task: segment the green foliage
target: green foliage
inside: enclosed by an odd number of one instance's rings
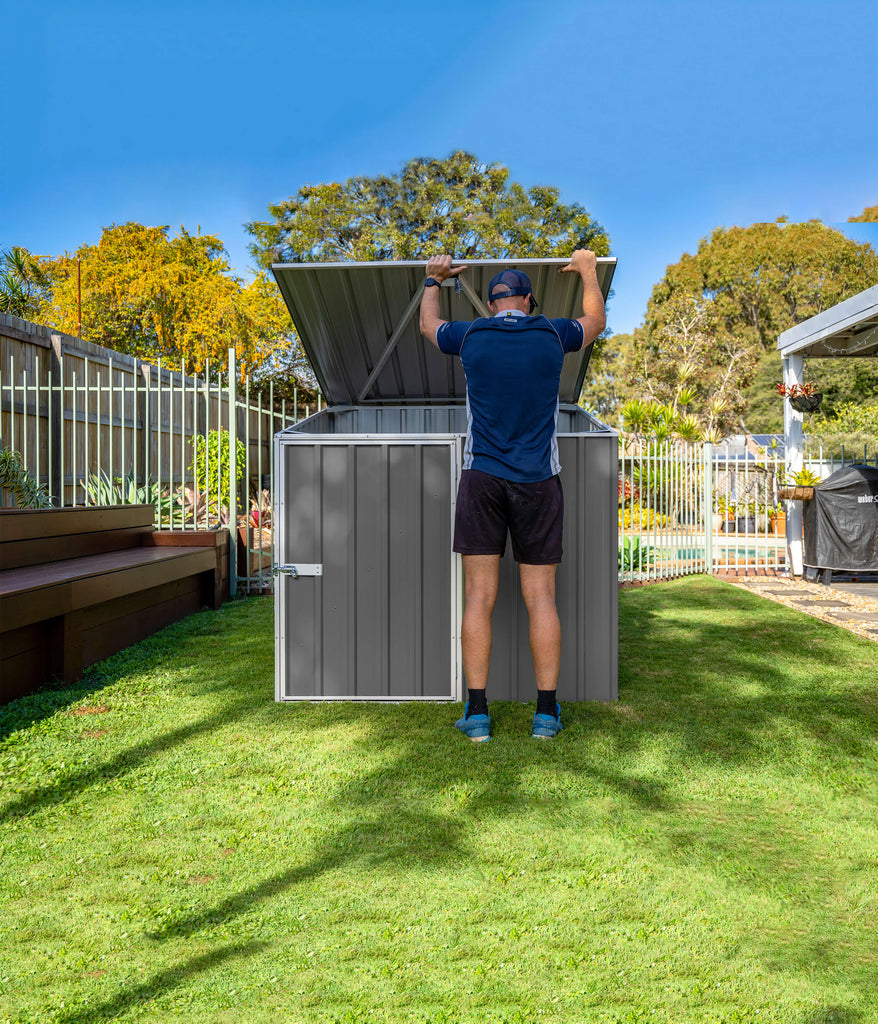
[[[813,473],[809,468],[803,468],[793,474],[792,478],[793,482],[796,486],[815,486],[819,483],[821,478]]]
[[[609,253],[609,238],[579,203],[562,204],[557,187],[535,186],[529,189],[509,180],[509,170],[498,163],[484,164],[469,152],[455,151],[445,159],[417,158],[406,163],[399,174],[352,178],[343,183],[334,182],[302,186],[296,194],[270,207],[271,220],[246,224],[254,240],[249,249],[260,266],[267,268],[274,262],[355,261],[421,259],[439,253],[450,253],[459,258],[569,255],[577,246],[589,247],[600,256]]]
[[[8,490],[14,498],[16,507],[40,509],[53,507],[51,498],[45,486],[37,482],[28,472],[24,466],[21,453],[5,448],[0,448],[0,489]]]
[[[691,393],[689,389],[680,385],[673,404],[664,404],[654,401],[646,401],[636,398],[627,400],[621,409],[621,424],[624,430],[632,434],[638,441],[665,442],[673,439],[690,443],[697,442],[703,439],[702,427],[696,417],[686,413],[685,409],[691,401]]]
[[[843,449],[847,455],[866,449],[870,458],[878,449],[878,401],[873,401],[868,403],[850,402],[840,405],[832,417],[817,419],[809,423],[806,447],[809,454],[813,456],[822,448],[824,456],[841,455]]]
[[[878,256],[868,244],[859,244],[817,221],[795,224],[780,221],[775,223],[757,223],[745,228],[718,228],[700,243],[695,256],[684,255],[678,263],[668,268],[664,278],[654,288],[646,316],[647,329],[653,333],[676,321],[676,299],[705,303],[717,337],[739,336],[744,347],[757,351],[774,348],[780,333],[872,285],[878,275]]]
[[[806,429],[809,435],[819,432],[825,435],[832,432],[829,425],[841,408],[849,403],[868,404],[878,392],[878,360],[867,358],[805,358],[805,380],[824,396],[819,413],[809,414]],[[783,433],[783,400],[776,394],[775,385],[782,379],[781,361],[775,349],[768,349],[759,355],[752,380],[744,391],[745,409],[744,416],[747,428],[751,433]]]
[[[849,402],[842,405],[831,419],[826,419],[818,421],[809,428],[811,433],[817,436],[830,433],[847,432],[852,433],[861,432],[870,436],[874,439],[878,439],[878,400],[870,403]]]
[[[596,341],[580,397],[580,405],[593,413],[604,422],[616,428],[621,428],[620,408],[630,396],[628,381],[633,375],[634,335],[619,333],[600,338]]]
[[[862,406],[874,403],[878,394],[878,358],[805,358],[805,377],[823,396],[820,414],[809,417],[807,429],[811,433],[820,422],[833,420],[843,407],[852,403]]]
[[[169,490],[163,490],[159,484],[148,479],[142,485],[137,482],[132,470],[124,477],[111,478],[101,469],[97,474],[91,474],[81,483],[86,493],[88,505],[152,504],[155,508],[156,526],[166,525],[176,504],[175,499]]]
[[[753,375],[749,384],[743,389],[744,417],[747,429],[750,433],[782,433],[784,428],[784,399],[776,392],[775,385],[782,377],[781,361],[776,351],[767,350],[757,355]]]
[[[37,317],[45,299],[49,283],[48,276],[40,258],[32,255],[28,250],[20,246],[13,246],[7,250],[0,251],[0,311],[20,318],[32,320]]]
[[[192,440],[192,462],[190,466],[190,474],[195,483],[195,490],[199,500],[206,504],[206,511],[215,518],[220,517],[222,512],[228,513],[229,482],[230,478],[229,435],[226,430],[212,430],[206,435],[196,435]],[[240,496],[246,465],[246,448],[241,439],[236,440],[236,470],[235,493]]]
[[[148,360],[167,359],[184,365],[188,373],[201,373],[208,361],[225,366],[228,348],[235,347],[244,377],[281,349],[297,346],[293,328],[275,285],[262,272],[249,285],[230,274],[222,242],[215,235],[190,234],[183,226],[175,237],[169,237],[168,227],[149,227],[133,222],[105,227],[98,245],[81,245],[73,256],[65,255],[47,264],[52,280],[52,293],[42,312],[46,323],[73,334],[77,326],[77,260],[81,261],[82,305],[82,334],[89,341]]]

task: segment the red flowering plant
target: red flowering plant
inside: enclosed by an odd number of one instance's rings
[[[640,494],[639,490],[631,481],[627,479],[623,482],[620,478],[618,486],[618,503],[620,507],[628,506],[632,501],[640,502]]]
[[[271,498],[269,490],[263,489],[260,494],[259,498],[251,497],[250,501],[249,524],[252,529],[259,529],[271,527]]]
[[[823,396],[812,384],[795,384],[789,385],[781,383],[776,385],[778,393],[789,400],[792,407],[800,412],[814,412],[820,407]]]
[[[784,383],[775,384],[776,389],[781,396],[791,398],[803,396],[810,397],[817,393],[814,385],[808,383],[800,385],[798,384],[788,385]]]

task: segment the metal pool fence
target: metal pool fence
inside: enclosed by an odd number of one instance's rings
[[[779,571],[786,568],[785,502],[779,498],[779,490],[790,478],[780,447],[761,447],[748,438],[746,442],[718,444],[688,444],[677,442],[621,444],[619,464],[619,578],[621,582],[658,580],[695,573],[740,571],[748,568]],[[818,456],[803,463],[820,478],[849,462],[863,462],[878,465],[878,455],[867,451],[842,453],[842,458]]]

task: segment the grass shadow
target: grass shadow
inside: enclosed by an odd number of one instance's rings
[[[730,607],[747,608],[752,595],[708,581],[684,587],[647,588],[631,593],[623,604],[620,631],[623,652],[619,704],[564,705],[567,729],[552,745],[517,739],[505,750],[508,732],[523,733],[530,712],[518,705],[493,705],[495,739],[487,745],[467,744],[449,728],[458,710],[449,705],[442,735],[435,734],[436,709],[355,704],[274,706],[259,713],[265,728],[276,729],[280,721],[292,736],[352,724],[370,724],[362,741],[364,759],[376,749],[384,753],[379,767],[361,772],[327,801],[332,818],[344,823],[324,834],[313,857],[206,909],[171,920],[150,938],[193,933],[236,916],[293,886],[355,861],[364,865],[411,862],[452,865],[474,855],[472,814],[494,819],[540,804],[523,780],[535,769],[583,778],[641,811],[662,816],[680,810],[673,775],[703,766],[733,774],[783,755],[786,733],[811,735],[831,759],[843,760],[867,748],[872,729],[878,726],[878,707],[866,694],[810,692],[765,652],[763,606],[753,607],[753,632],[743,635],[739,624],[724,622]],[[652,842],[664,854],[707,864],[716,857],[747,862],[740,883],[759,889],[761,880],[790,869],[769,845],[760,853],[750,820],[727,821],[719,847],[713,830],[708,838],[696,814],[690,828],[660,828]],[[639,774],[619,767],[626,755],[654,746],[675,750],[674,761],[657,774]],[[809,619],[816,648],[799,663],[844,674],[847,662],[821,643],[823,624]],[[425,790],[463,793],[456,805],[443,814],[418,805],[417,794]],[[769,623],[769,637],[789,629],[789,613],[782,608],[777,623]],[[692,669],[692,652],[711,652],[704,671]],[[758,694],[737,686],[735,680],[751,680],[759,678]],[[411,765],[419,765],[417,785],[412,788]],[[602,752],[609,748],[620,755],[615,761]]]
[[[252,702],[249,698],[231,704],[223,711],[156,737],[150,741],[129,747],[109,760],[83,770],[69,773],[51,784],[40,787],[12,801],[0,810],[0,822],[16,820],[49,807],[68,801],[105,780],[118,778],[135,770],[148,760],[167,752],[199,736],[219,728],[238,717]]]
[[[99,1024],[103,1021],[114,1020],[132,1010],[144,1008],[158,996],[179,987],[195,976],[211,970],[229,961],[251,956],[270,947],[266,942],[250,942],[229,946],[195,957],[184,963],[158,972],[140,985],[125,989],[112,998],[91,1006],[75,1009],[55,1019],[60,1024]]]

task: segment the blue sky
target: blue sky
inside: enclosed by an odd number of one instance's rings
[[[616,331],[629,331],[641,321],[652,286],[684,251],[693,251],[713,227],[789,218],[840,223],[878,201],[878,77],[875,72],[878,7],[874,0],[761,0],[705,3],[686,0],[554,0],[529,6],[497,2],[438,4],[260,1],[250,2],[59,3],[0,0],[8,119],[0,138],[0,248],[19,243],[40,254],[56,254],[99,239],[102,226],[132,220],[218,234],[236,270],[246,276],[250,263],[244,221],[266,218],[267,207],[305,184],[396,171],[412,156],[442,156],[459,147],[507,166],[514,181],[560,186],[563,200],[581,202],[608,231],[619,263],[608,323]]]

